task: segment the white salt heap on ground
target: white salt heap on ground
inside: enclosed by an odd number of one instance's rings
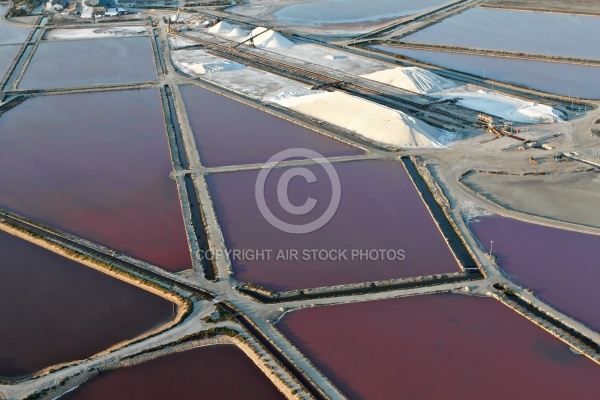
[[[132,27],[125,26],[121,27],[95,28],[73,29],[53,29],[46,32],[45,39],[80,39],[104,37],[114,37],[140,35],[144,35],[148,33],[148,30],[144,27],[130,26]]]
[[[468,85],[438,92],[434,94],[435,97],[447,99],[453,99],[458,98],[458,104],[464,107],[480,111],[510,121],[522,123],[536,124],[541,123],[554,123],[563,121],[564,117],[560,111],[556,110],[550,106],[536,103],[490,91],[483,90],[479,88]]]
[[[180,64],[182,72],[187,72],[191,71],[197,74],[205,74],[228,71],[232,71],[241,69],[245,68],[244,66],[231,61],[225,60],[217,60],[219,61],[204,63],[189,63],[183,62]]]
[[[293,42],[287,39],[280,34],[276,32],[263,27],[256,27],[250,34],[246,39],[256,36],[253,40],[255,47],[262,48],[269,48],[288,47],[293,45]]]
[[[562,121],[564,116],[558,111],[549,106],[542,105],[521,99],[467,85],[458,86],[454,81],[444,78],[424,69],[416,67],[403,68],[399,67],[364,75],[362,77],[414,92],[428,95],[442,99],[458,99],[457,103],[462,106],[511,121],[522,123],[553,123]]]
[[[323,57],[327,60],[340,60],[347,59],[348,57],[344,55],[340,55],[328,54]]]
[[[393,69],[389,69],[362,76],[363,77],[375,81],[387,84],[417,93],[427,94],[450,88],[456,87],[457,83],[424,69],[416,67],[410,67],[406,68],[398,67]]]
[[[236,27],[228,33],[227,36],[234,37],[246,37],[251,33],[247,30],[243,29],[239,27]]]
[[[442,136],[443,132],[421,121],[396,110],[340,92],[318,92],[298,91],[281,93],[268,100],[282,106],[343,128],[361,135],[373,141],[397,147],[444,147],[437,139]]]
[[[225,21],[221,21],[208,29],[208,32],[216,34],[222,34],[231,32],[235,27],[229,23]]]
[[[208,54],[200,50],[177,50],[170,53],[174,63],[179,70],[189,75],[196,76],[220,72],[240,70],[245,68],[244,65]]]

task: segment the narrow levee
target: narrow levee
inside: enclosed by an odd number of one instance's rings
[[[225,303],[220,303],[226,311],[234,315],[237,321],[260,343],[264,346],[267,350],[290,373],[293,377],[299,381],[302,385],[314,398],[319,400],[328,398],[323,393],[321,389],[317,386],[307,377],[305,373],[292,363],[286,355],[246,316],[237,312],[233,307]]]
[[[205,278],[212,281],[217,280],[217,269],[213,257],[207,257],[205,256],[210,249],[207,234],[206,220],[199,199],[194,180],[190,174],[186,174],[184,177],[185,185],[189,201],[194,233],[199,247],[199,254],[194,255],[201,264]]]
[[[52,365],[86,358],[124,340],[133,338],[169,321],[173,316],[173,306],[170,302],[136,287],[111,277],[4,232],[0,232],[0,249],[3,261],[0,265],[0,303],[8,306],[0,309],[0,317],[5,322],[0,332],[0,377],[14,379],[30,375]]]
[[[133,366],[102,373],[60,398],[67,400],[91,400],[113,398],[130,398],[151,400],[194,398],[200,396],[204,398],[218,398],[231,399],[248,397],[267,400],[284,399],[285,397],[252,362],[241,350],[232,345],[214,345],[168,355]],[[232,382],[224,383],[223,377],[231,374],[233,365],[235,370]]]
[[[437,224],[457,260],[465,271],[476,273],[480,272],[477,264],[472,254],[455,226],[451,221],[450,217],[446,214],[435,198],[427,183],[419,172],[411,159],[403,156],[402,160],[412,180],[427,206],[433,218]]]

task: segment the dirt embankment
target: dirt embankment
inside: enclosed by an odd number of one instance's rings
[[[117,349],[152,336],[169,329],[180,323],[191,311],[193,304],[174,292],[160,286],[143,280],[127,273],[110,268],[110,266],[96,261],[91,258],[81,255],[48,241],[43,238],[32,235],[9,224],[2,222],[0,224],[0,230],[39,246],[62,256],[115,278],[124,281],[163,298],[177,305],[177,314],[174,319],[164,325],[158,327],[135,338],[118,343],[103,351],[94,356],[98,356],[109,353]],[[34,376],[42,376],[55,370],[79,363],[80,359],[73,361],[51,366],[35,374]]]

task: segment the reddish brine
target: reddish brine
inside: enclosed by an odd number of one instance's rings
[[[169,176],[172,167],[159,94],[154,89],[34,97],[0,117],[0,206],[56,228],[72,233],[125,254],[174,271],[191,268],[191,261],[176,184]]]
[[[459,271],[459,267],[441,233],[401,163],[393,161],[358,161],[332,164],[340,180],[341,194],[339,206],[328,223],[312,232],[301,234],[288,233],[260,211],[256,196],[256,184],[259,170],[209,174],[207,180],[236,276],[241,281],[257,283],[275,290],[287,290],[418,276]],[[281,174],[289,172],[290,168],[275,168],[268,173],[263,190],[266,205],[276,219],[295,226],[304,226],[320,219],[332,203],[333,186],[325,169],[319,165],[306,167],[318,181],[310,183],[302,176],[292,178],[287,186],[287,198],[292,205],[298,207],[314,199],[316,206],[306,215],[293,215],[284,210],[277,193],[279,183],[288,180]]]
[[[327,157],[363,154],[362,150],[318,133],[309,129],[211,91],[195,86],[184,86],[181,90],[190,123],[199,153],[203,165],[211,167],[217,166],[262,163],[281,151],[293,148],[305,148],[316,151]]]
[[[600,367],[584,356],[573,354],[567,345],[495,300],[454,294],[440,294],[308,309],[288,313],[277,326],[345,395],[352,399],[503,399],[552,398],[595,399],[600,391]]]
[[[597,331],[600,331],[600,313],[596,305],[600,302],[600,292],[597,287],[600,280],[599,258],[600,254],[600,236],[591,235],[534,224],[499,216],[479,217],[471,222],[470,227],[488,252],[491,240],[493,240],[493,252],[498,258],[498,265],[506,271],[517,282],[533,290],[536,295],[561,311],[587,324]]]
[[[0,377],[14,378],[31,374],[55,364],[88,358],[122,341],[134,338],[145,332],[158,327],[172,318],[173,304],[144,290],[109,276],[6,233],[0,231],[0,253],[2,257],[0,265],[0,318],[2,325],[0,332]]]
[[[134,366],[102,373],[80,387],[66,394],[60,400],[102,400],[112,398],[124,398],[132,400],[195,399],[245,399],[266,400],[286,398],[253,363],[243,352],[233,345],[217,345],[204,347],[168,355]]]

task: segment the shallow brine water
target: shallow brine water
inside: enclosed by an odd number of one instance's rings
[[[410,399],[526,399],[532,396],[539,398],[559,398],[595,399],[600,391],[599,366],[583,356],[572,353],[566,345],[508,308],[493,300],[452,294],[440,294],[308,309],[288,313],[277,326],[348,398],[381,399],[405,398]]]
[[[124,398],[132,400],[195,399],[249,399],[264,400],[285,398],[269,380],[242,351],[231,344],[205,347],[165,356],[134,366],[103,373],[60,399],[67,400],[97,400]]]
[[[560,95],[594,99],[600,98],[600,73],[600,67],[516,59],[453,53],[418,50],[387,46],[373,46],[375,49],[416,59],[424,62],[490,79],[511,83],[530,88]]]
[[[0,81],[8,70],[8,69],[13,61],[21,46],[17,45],[0,45]]]
[[[490,216],[477,218],[470,225],[476,236],[488,251],[490,240],[494,240],[493,253],[499,257],[498,265],[508,272],[514,280],[533,290],[541,298],[567,314],[593,327],[596,331],[600,331],[600,313],[596,305],[600,302],[600,293],[597,286],[600,281],[600,271],[598,260],[600,253],[600,236],[588,235],[524,222],[504,217]]]
[[[26,40],[28,36],[31,31],[30,27],[19,26],[18,24],[8,23],[5,21],[0,19],[0,45],[7,44],[18,44],[22,43]],[[0,16],[4,16],[7,11],[9,7],[8,3],[2,4],[0,2]]]
[[[186,86],[181,89],[202,164],[210,167],[228,165],[235,165],[266,162],[270,158],[281,151],[292,148],[306,148],[317,151],[326,157],[360,154],[364,151],[306,128],[216,93],[196,86]]]
[[[0,207],[7,208],[36,220],[170,270],[182,270],[192,267],[176,184],[168,177],[172,169],[159,94],[153,89],[35,97],[21,104],[0,118]]]
[[[340,180],[341,198],[339,207],[329,222],[316,231],[304,234],[284,233],[265,218],[259,209],[255,195],[258,170],[208,175],[207,179],[228,249],[239,253],[231,258],[237,279],[256,283],[278,290],[284,290],[362,282],[458,271],[459,267],[450,250],[403,166],[400,162],[364,161],[333,164]],[[290,215],[279,202],[277,193],[279,182],[286,182],[284,175],[294,171],[284,167],[272,170],[267,177],[264,191],[266,203],[275,217],[284,222],[295,225],[309,224],[324,215],[332,200],[332,184],[322,166],[309,166],[308,171],[315,174],[316,182],[310,184],[302,177],[295,177],[289,183],[287,196],[292,205],[301,206],[312,197],[316,202],[315,208],[306,215]],[[297,251],[297,258],[293,257],[292,251]]]
[[[0,377],[15,377],[33,373],[54,364],[87,358],[124,340],[130,339],[167,321],[172,317],[172,304],[155,295],[53,253],[49,251],[0,231],[0,318],[2,325],[0,332]]]
[[[296,4],[285,7],[273,14],[279,21],[303,25],[315,25],[365,22],[392,19],[425,11],[430,8],[437,7],[449,2],[445,0],[373,0],[369,1],[357,0],[327,0],[316,2],[309,2],[302,4]]]
[[[74,41],[46,42],[40,44],[35,52],[19,85],[20,89],[35,89],[72,87],[99,84],[144,82],[157,79],[156,70],[150,38],[146,37],[130,37],[132,38],[101,39]]]
[[[600,59],[600,48],[597,44],[597,39],[600,35],[600,17],[503,10],[497,10],[481,8],[473,8],[464,12],[403,38],[403,40],[411,42],[432,43],[454,46],[501,50],[550,55],[596,59]]]

